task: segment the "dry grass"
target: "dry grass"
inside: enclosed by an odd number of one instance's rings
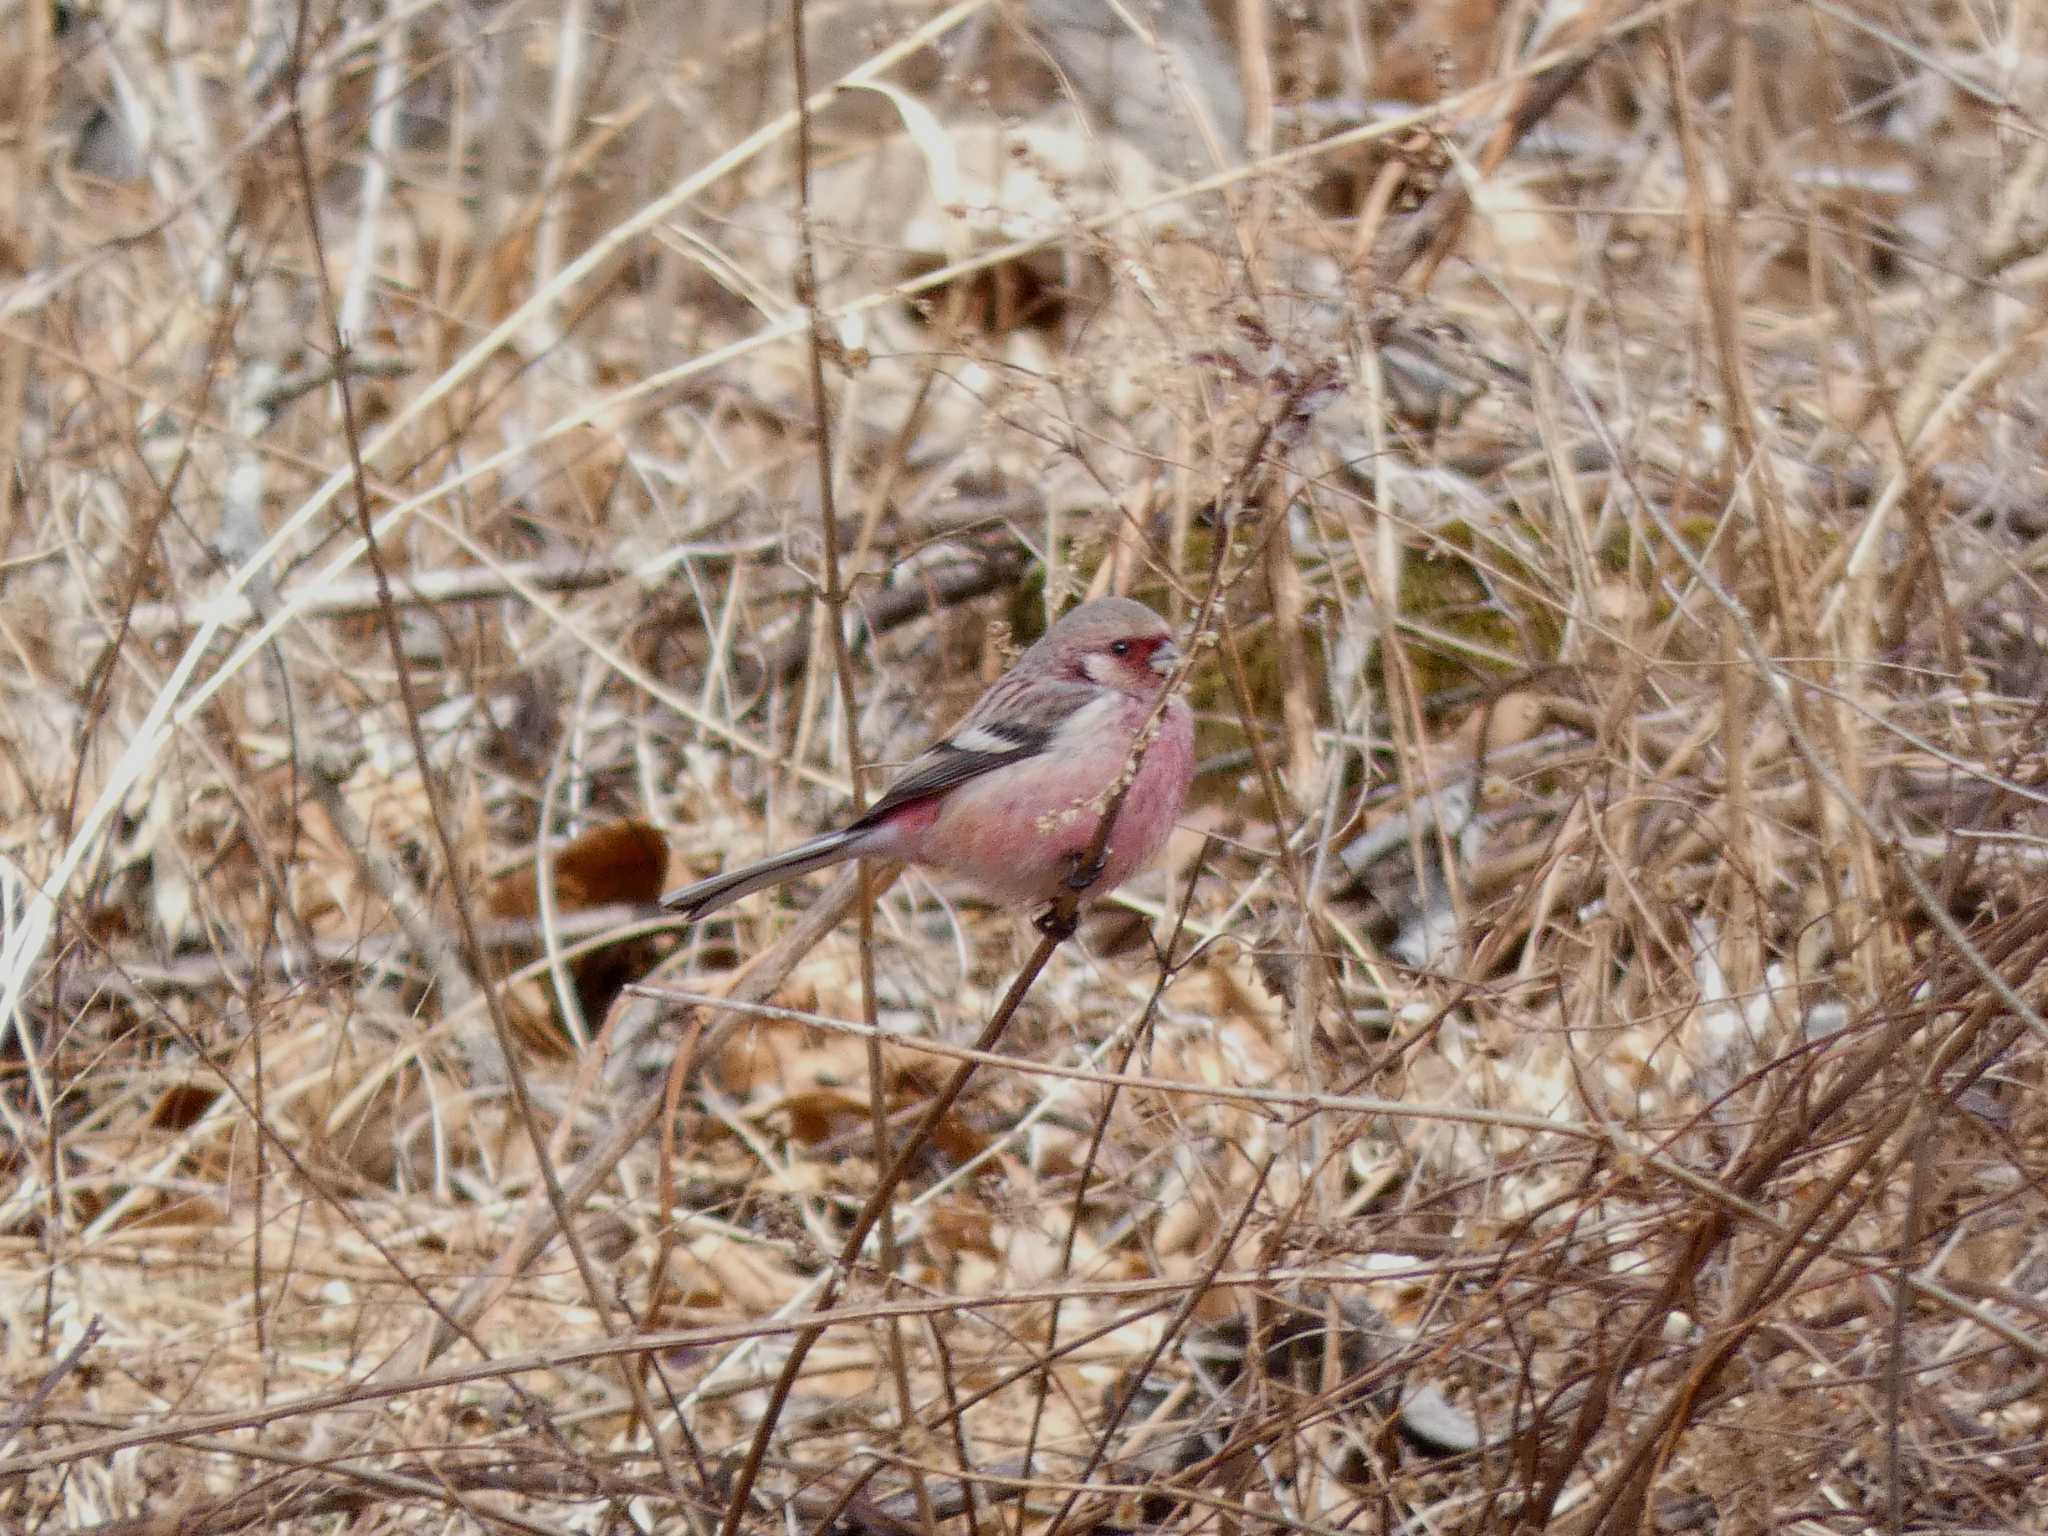
[[[998,1531],[2028,1531],[2048,1525],[2044,721],[2048,475],[2048,9],[2012,4],[1183,5],[807,3],[814,112],[798,117],[784,10],[764,4],[349,7],[228,7],[0,5],[0,591],[0,1526],[10,1530],[513,1529],[992,1536]],[[650,915],[657,891],[830,822],[862,765],[901,761],[1070,596],[1118,589],[1207,628],[1191,691],[1207,766],[1170,857],[1060,948],[920,880],[785,890],[684,934]]]

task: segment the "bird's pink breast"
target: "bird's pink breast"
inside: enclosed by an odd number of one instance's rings
[[[1076,858],[1091,848],[1107,793],[1127,764],[1134,734],[1149,713],[1149,704],[1132,698],[1095,748],[1064,754],[1053,751],[967,782],[949,793],[907,806],[888,820],[904,858],[965,881],[993,899],[1022,907],[1050,902],[1059,894]],[[1114,825],[1104,873],[1093,894],[1106,894],[1147,864],[1161,850],[1183,807],[1193,768],[1193,728],[1187,704],[1177,698],[1170,700]]]

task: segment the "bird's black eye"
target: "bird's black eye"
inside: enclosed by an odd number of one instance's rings
[[[1112,643],[1108,648],[1113,655],[1120,657],[1128,656],[1132,650],[1131,642],[1127,640],[1119,640]]]

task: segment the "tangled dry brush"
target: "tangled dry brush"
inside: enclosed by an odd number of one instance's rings
[[[2048,1520],[2047,888],[2048,10],[2039,0],[1450,0],[804,1],[707,0],[249,4],[0,0],[0,1227],[0,1528],[112,1532],[366,1529],[1079,1536],[1089,1532],[2040,1531]],[[830,823],[1077,595],[1141,596],[1197,641],[1201,777],[1168,858],[1045,960],[1026,926],[922,881],[801,884],[685,932],[653,909],[659,891]]]

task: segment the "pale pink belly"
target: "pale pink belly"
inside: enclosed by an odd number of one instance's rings
[[[1100,752],[1062,758],[1049,755],[1015,769],[998,771],[891,818],[910,860],[963,880],[994,900],[1017,905],[1047,904],[1057,896],[1076,858],[1091,848],[1108,790],[1126,766],[1133,729],[1143,720],[1147,708],[1135,700],[1121,731],[1112,732]],[[1193,762],[1192,722],[1185,703],[1175,698],[1168,707],[1114,824],[1103,877],[1092,889],[1098,897],[1122,883],[1160,852],[1182,808]]]

